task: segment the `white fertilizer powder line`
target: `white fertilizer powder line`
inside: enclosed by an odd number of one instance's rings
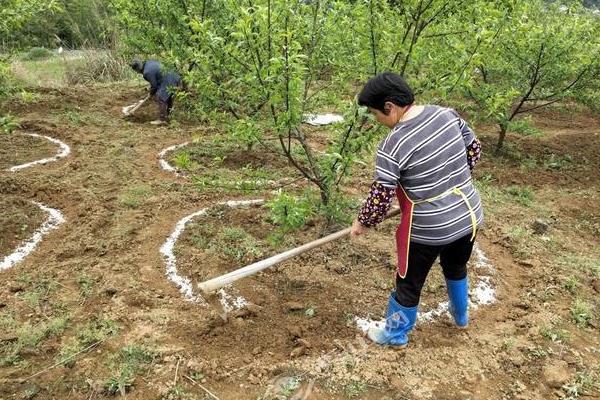
[[[63,142],[57,139],[48,136],[31,133],[25,133],[25,135],[36,137],[40,137],[52,142],[60,146],[60,151],[53,157],[37,160],[23,164],[15,166],[9,168],[8,171],[12,172],[33,166],[39,164],[45,164],[51,162],[56,161],[67,156],[71,151],[69,146]]]
[[[34,250],[43,237],[51,231],[57,229],[57,227],[66,221],[62,213],[58,210],[46,206],[37,202],[32,202],[49,215],[48,219],[42,224],[42,226],[35,231],[31,238],[22,243],[15,251],[4,258],[0,264],[0,271],[8,269],[24,259],[26,256]]]
[[[208,304],[204,298],[194,292],[192,283],[190,279],[178,273],[174,251],[175,245],[178,239],[185,229],[188,222],[195,218],[206,214],[209,208],[204,208],[183,218],[177,222],[174,230],[161,247],[160,252],[164,257],[166,265],[166,277],[176,285],[187,300],[204,305]],[[221,302],[227,311],[241,307],[246,304],[246,300],[241,297],[233,299],[223,291],[221,294]],[[259,205],[265,203],[262,198],[257,200],[229,201],[215,204],[215,206],[222,205],[226,205],[231,208],[253,205]]]
[[[306,114],[302,117],[304,117],[304,122],[310,125],[316,126],[320,126],[340,122],[344,120],[343,116],[336,114],[326,113],[328,114]]]
[[[469,304],[472,311],[481,306],[490,304],[496,301],[495,290],[492,284],[490,276],[481,275],[474,286],[470,288],[469,299]],[[495,270],[484,253],[476,243],[473,250],[475,257],[475,269],[488,274],[493,274]],[[428,322],[448,313],[449,301],[443,301],[435,308],[427,312],[418,314],[418,322]],[[372,327],[381,327],[385,325],[385,319],[377,320],[373,320],[369,318],[363,318],[355,317],[355,322],[361,331],[366,332]]]
[[[176,145],[170,146],[160,151],[158,155],[159,157],[159,163],[162,169],[167,171],[172,172],[179,176],[178,169],[169,164],[165,159],[166,155],[171,152],[180,148],[187,146],[190,142],[186,142]]]

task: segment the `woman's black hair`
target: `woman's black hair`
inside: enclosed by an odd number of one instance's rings
[[[384,72],[372,78],[365,84],[358,97],[358,105],[365,106],[376,109],[387,115],[389,111],[384,110],[384,102],[391,102],[401,107],[413,104],[414,100],[414,95],[412,90],[400,74],[389,72]]]

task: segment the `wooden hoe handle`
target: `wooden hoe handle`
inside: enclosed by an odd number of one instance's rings
[[[298,255],[327,243],[348,235],[352,231],[350,227],[292,249],[283,252],[233,271],[221,276],[199,283],[198,286],[201,291],[205,293],[211,293],[223,287],[240,279],[254,274],[264,269],[268,268]],[[388,214],[386,219],[400,214],[400,208],[394,208]]]

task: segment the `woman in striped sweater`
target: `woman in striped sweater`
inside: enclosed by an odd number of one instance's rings
[[[464,328],[468,323],[468,285],[466,265],[470,257],[476,233],[483,220],[481,200],[472,182],[471,171],[480,157],[480,144],[473,132],[454,110],[433,105],[415,105],[413,92],[401,76],[393,73],[383,73],[368,81],[359,95],[359,105],[367,106],[378,122],[390,128],[390,133],[379,145],[377,152],[375,177],[368,196],[352,228],[351,235],[356,236],[381,222],[390,208],[394,195],[398,198],[402,212],[401,222],[396,233],[398,257],[398,268],[396,276],[396,289],[389,298],[385,327],[369,329],[368,337],[376,343],[404,347],[408,342],[408,334],[415,324],[421,290],[430,269],[438,256],[445,276],[450,303],[450,311],[457,325]]]

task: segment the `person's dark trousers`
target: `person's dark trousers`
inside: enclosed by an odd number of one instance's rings
[[[169,121],[169,115],[170,115],[173,104],[173,96],[169,96],[169,98],[165,101],[158,99],[159,111],[159,116],[160,120],[167,122]]]
[[[413,307],[418,305],[422,288],[425,282],[427,276],[433,264],[439,255],[440,261],[445,278],[451,280],[459,280],[464,279],[467,275],[467,264],[472,252],[474,241],[471,241],[471,232],[469,234],[447,245],[435,246],[422,244],[411,242],[409,248],[408,269],[405,278],[401,278],[397,273],[396,278],[396,297],[398,302],[405,307]]]

